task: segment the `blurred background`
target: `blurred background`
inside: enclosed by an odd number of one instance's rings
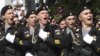
[[[20,14],[20,12],[24,12],[25,15],[26,11],[34,9],[35,10],[39,7],[41,3],[47,4],[45,5],[47,6],[49,10],[51,15],[54,15],[52,17],[57,20],[60,20],[58,19],[62,17],[62,15],[64,15],[66,11],[68,11],[72,10],[77,12],[78,8],[82,6],[81,5],[87,4],[93,9],[95,13],[93,14],[99,15],[100,18],[100,0],[3,0],[1,1],[0,2],[0,10],[1,10],[3,6],[8,5],[12,5],[14,8],[16,14]]]

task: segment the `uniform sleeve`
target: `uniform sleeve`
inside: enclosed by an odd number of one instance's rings
[[[30,47],[32,44],[30,40],[21,40],[17,38],[16,38],[14,43],[17,45],[26,47]]]
[[[64,43],[63,41],[64,45],[63,43],[64,47],[65,48],[68,50],[71,50],[72,48],[72,40],[73,42],[71,33],[67,35],[65,35],[64,41],[63,39]]]
[[[13,30],[8,32],[6,35],[5,39],[9,42],[15,45],[20,46],[28,47],[32,45],[31,39],[21,39],[25,37],[22,36],[23,32],[23,27],[21,25],[21,28],[20,26],[18,30],[17,28],[17,31],[13,34],[11,34]]]
[[[6,40],[11,43],[16,45],[23,46],[30,46],[31,44],[31,40],[27,39],[29,40],[22,40],[14,35],[13,35],[9,33],[6,35]]]
[[[47,43],[52,46],[57,47],[61,47],[62,45],[62,39],[60,39],[64,37],[61,35],[57,36],[54,32],[53,30],[47,33],[48,38],[46,40]],[[60,34],[59,32],[58,34]]]

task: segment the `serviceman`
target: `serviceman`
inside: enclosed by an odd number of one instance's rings
[[[14,30],[13,21],[14,16],[13,11],[13,9],[11,5],[7,5],[3,7],[1,11],[1,17],[2,15],[3,24],[1,28],[0,26],[1,30],[0,31],[1,35],[2,39],[1,37],[1,42],[0,43],[2,43],[2,44],[0,48],[2,48],[1,51],[3,50],[3,52],[2,52],[4,56],[21,56],[21,53],[19,48],[17,48],[15,47],[17,46],[12,44],[6,40],[6,34],[13,31],[11,30]],[[9,40],[11,40],[12,41],[10,37]],[[13,38],[12,37],[12,39],[13,39]]]
[[[74,12],[71,11],[67,13],[65,17],[64,15],[63,18],[65,18],[65,22],[67,27],[65,27],[63,33],[65,37],[64,40],[64,44],[65,42],[64,46],[65,46],[62,51],[62,56],[71,56],[72,51],[73,47],[72,49],[73,45],[73,41],[72,34],[72,28],[74,28],[76,23],[75,22],[76,17],[74,13]]]
[[[67,27],[66,24],[65,20],[63,18],[61,21],[60,19],[59,26],[63,33],[65,27]]]
[[[97,19],[96,23],[89,32],[89,33],[84,36],[83,40],[88,44],[93,46],[95,53],[96,51],[96,56],[99,56],[100,54],[100,41],[99,43],[100,39],[100,19]]]
[[[34,36],[36,23],[37,20],[36,15],[34,10],[31,10],[27,12],[26,17],[26,24],[22,25],[22,24],[17,27],[18,29],[14,32],[16,33],[12,35],[9,33],[7,34],[6,39],[11,43],[16,45],[16,46],[20,47],[21,51],[23,55],[24,56],[33,56],[34,55],[35,56],[36,55],[34,47],[36,43],[37,45],[37,39],[34,37],[35,35]],[[13,43],[9,40],[8,40],[8,36],[9,38],[14,38]],[[9,37],[9,36],[10,36],[11,37]],[[16,37],[13,37],[14,36]]]
[[[38,56],[59,56],[60,55],[60,51],[59,47],[61,46],[59,46],[61,43],[59,37],[61,37],[61,33],[62,34],[60,30],[57,28],[58,29],[53,29],[53,28],[50,24],[50,22],[48,22],[49,17],[49,13],[48,9],[44,6],[40,6],[37,10],[37,14],[36,12],[37,16],[39,25],[38,23],[36,30],[36,35],[38,35],[37,39],[38,38],[42,39],[41,40],[39,44],[39,49],[37,53],[38,53]]]
[[[87,6],[82,6],[78,11],[78,15],[77,13],[78,19],[76,19],[80,21],[77,21],[81,23],[78,25],[77,26],[79,27],[73,28],[73,35],[75,39],[76,42],[77,40],[78,44],[74,44],[73,49],[74,47],[73,51],[74,49],[72,56],[95,56],[96,55],[92,47],[92,45],[90,45],[83,41],[84,39],[84,37],[87,33],[88,35],[88,33],[91,29],[93,25],[93,14],[90,8],[86,5]],[[91,43],[91,41],[88,42]]]

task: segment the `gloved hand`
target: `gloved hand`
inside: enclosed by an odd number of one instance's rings
[[[89,32],[89,33],[84,36],[83,39],[86,43],[91,44],[92,42],[97,40],[97,35],[96,37],[98,30],[98,28],[96,27],[92,27],[92,28]]]
[[[39,36],[44,42],[46,40],[48,36],[47,37],[47,32],[46,32],[42,29],[40,29]]]
[[[5,38],[5,39],[11,43],[13,43],[15,39],[15,35],[13,35],[9,33],[8,32]]]
[[[33,55],[29,52],[28,52],[24,55],[27,56],[35,56]]]

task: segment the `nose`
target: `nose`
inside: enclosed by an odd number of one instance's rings
[[[89,16],[90,17],[92,17],[91,13]]]
[[[14,15],[15,14],[11,13],[11,17],[14,17]]]
[[[71,22],[72,23],[76,22],[72,19]]]
[[[65,23],[64,26],[65,27],[66,27]]]
[[[46,17],[47,17],[47,14],[43,15]]]
[[[90,13],[87,15],[90,17],[92,17],[92,14]]]
[[[43,15],[47,17],[48,14],[46,13]]]

